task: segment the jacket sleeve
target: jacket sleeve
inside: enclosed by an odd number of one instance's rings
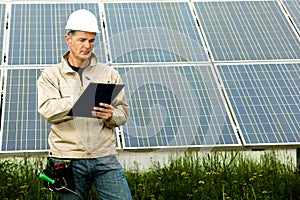
[[[125,89],[122,89],[115,99],[113,101],[111,105],[114,107],[114,111],[112,119],[108,122],[105,122],[106,125],[111,128],[120,126],[126,123],[130,113],[130,108],[127,102],[126,96],[125,93]],[[115,81],[116,84],[121,84],[123,83],[121,78],[119,74]]]
[[[56,124],[67,120],[73,118],[69,116],[66,116],[72,106],[72,101],[71,97],[61,97],[60,91],[59,90],[58,81],[56,81],[54,77],[49,76],[46,72],[42,71],[37,81],[38,101],[38,111],[46,120],[48,122],[52,124]]]

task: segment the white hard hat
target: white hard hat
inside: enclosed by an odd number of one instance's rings
[[[97,20],[94,14],[89,11],[84,9],[79,9],[81,10],[77,10],[70,14],[65,29],[70,30],[77,30],[82,31],[99,33],[100,32],[98,26]]]

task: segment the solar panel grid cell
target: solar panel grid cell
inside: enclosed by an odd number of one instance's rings
[[[205,1],[203,2],[194,2],[195,7],[204,31],[209,46],[211,50],[212,55],[216,61],[258,60],[294,59],[300,59],[300,53],[298,50],[300,47],[299,38],[292,29],[292,26],[285,16],[277,1]]]
[[[7,69],[7,75],[4,111],[3,113],[4,121],[2,128],[2,151],[44,151],[49,149],[47,140],[50,129],[50,125],[43,119],[37,111],[37,100],[36,81],[39,75],[41,68],[37,69]],[[116,148],[120,148],[120,147],[118,142]]]
[[[63,4],[65,3],[60,4],[42,3],[36,4],[33,3],[29,4],[11,4],[10,27],[10,39],[8,55],[8,65],[24,65],[33,64],[37,65],[44,64],[54,64],[60,62],[61,56],[68,48],[65,42],[64,36],[67,32],[64,28],[69,14],[76,9],[85,8],[95,13],[99,20],[99,26],[100,24],[100,20],[98,4],[81,3]],[[100,34],[96,40],[95,47],[95,51],[98,55],[100,62],[106,62],[105,52],[104,48],[103,39]]]
[[[297,27],[298,33],[300,30],[300,15],[299,17],[300,2],[297,0],[282,0],[283,5],[285,6],[287,11],[291,17],[292,21],[293,19],[293,24]]]
[[[2,151],[31,150],[44,150],[48,149],[47,138],[49,127],[45,121],[37,112],[36,82],[40,69],[8,69],[6,76],[6,88],[4,110],[3,114],[4,118],[4,122],[2,128],[3,137],[2,146]]]
[[[299,106],[299,94],[298,87],[294,82],[300,78],[291,78],[294,73],[299,75],[300,69],[300,64],[266,64],[252,65],[218,66],[227,93],[242,132],[242,135],[247,145],[259,144],[263,145],[270,144],[299,143],[300,135],[299,130],[300,120],[299,116],[300,111]],[[251,83],[245,85],[245,79]],[[232,84],[233,81],[237,84]],[[241,75],[243,73],[247,74]]]
[[[3,46],[4,32],[5,28],[3,27],[6,27],[6,4],[1,4],[0,2],[0,26],[4,28],[1,28],[0,31],[0,54],[1,56],[0,61],[1,65],[3,61],[4,62],[3,58],[2,60]]]
[[[207,56],[205,52],[193,17],[187,2],[155,2],[139,3],[105,3],[105,12],[110,49],[113,63],[126,63],[165,62],[202,61],[207,60]],[[118,22],[114,22],[117,18]]]
[[[205,145],[209,146],[220,145],[239,145],[235,133],[232,129],[230,119],[223,106],[223,101],[219,90],[217,86],[210,66],[149,66],[145,67],[131,67],[125,68],[121,67],[117,69],[122,75],[124,82],[129,83],[126,88],[127,94],[131,108],[131,117],[127,123],[123,126],[124,136],[123,140],[126,149],[135,148],[150,148],[198,146]]]

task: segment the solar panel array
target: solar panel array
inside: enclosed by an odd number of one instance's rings
[[[298,13],[300,6],[299,0],[247,0],[237,1],[223,0],[217,1],[209,0],[189,1],[185,0],[171,1],[148,1],[122,2],[106,0],[100,3],[96,1],[80,2],[25,2],[12,0],[8,3],[0,3],[0,25],[5,28],[0,29],[0,48],[2,68],[0,72],[3,91],[0,142],[0,152],[31,151],[44,151],[48,149],[47,138],[50,126],[37,112],[37,98],[36,83],[40,70],[60,62],[61,56],[67,49],[64,39],[65,32],[64,28],[69,14],[76,9],[83,8],[90,10],[96,15],[102,32],[97,35],[95,51],[100,61],[114,66],[120,73],[126,86],[125,90],[131,109],[131,114],[127,124],[116,130],[117,140],[117,148],[134,149],[247,146],[286,145],[300,145],[300,93],[298,85],[300,84],[300,19]]]

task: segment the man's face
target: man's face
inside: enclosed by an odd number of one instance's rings
[[[82,62],[83,61],[89,58],[93,50],[95,41],[96,33],[86,32],[80,31],[76,31],[72,36],[68,35],[65,36],[66,42],[69,47],[70,51],[70,56],[71,56],[75,59]]]

